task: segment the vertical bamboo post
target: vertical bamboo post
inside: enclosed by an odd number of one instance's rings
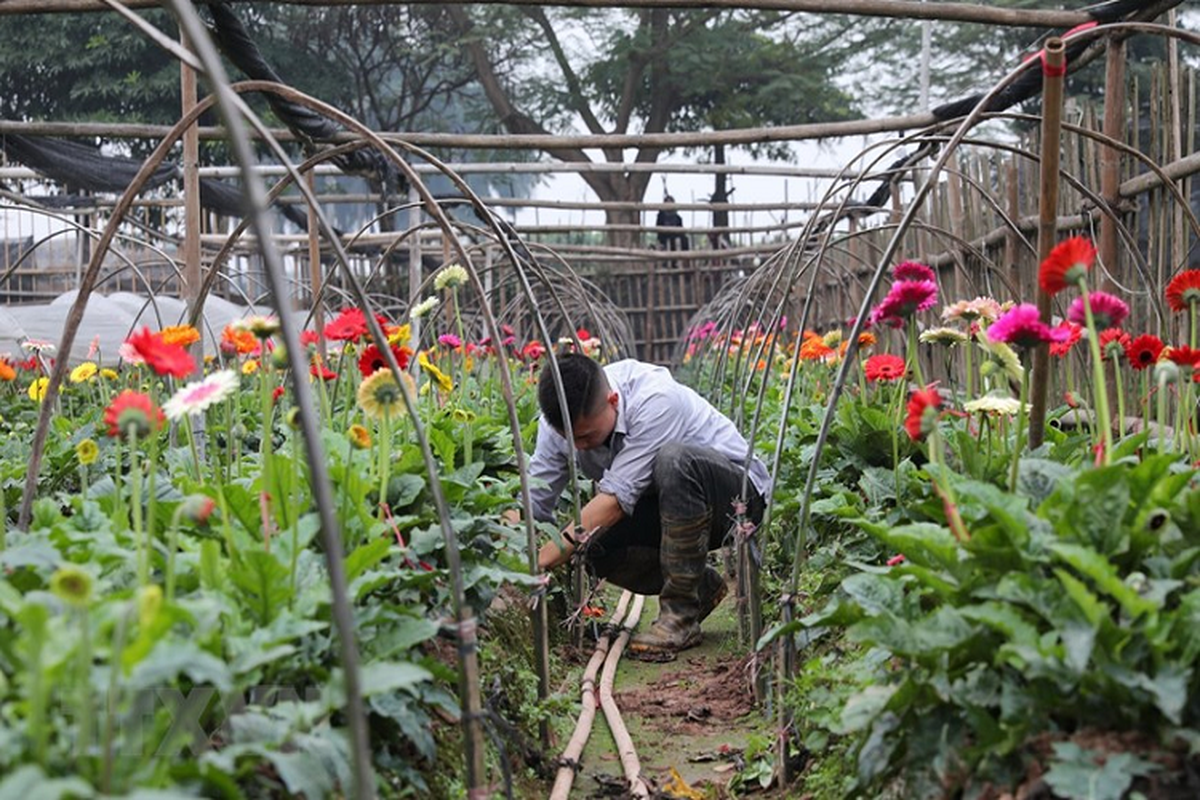
[[[200,258],[201,212],[198,166],[199,156],[199,136],[198,123],[193,123],[183,134],[184,231],[182,247],[183,277],[182,296],[190,312],[198,300],[202,282]],[[181,104],[182,117],[191,114],[197,103],[197,82],[195,70],[181,60],[180,65]],[[195,362],[194,374],[199,375],[203,368],[203,336],[190,350]],[[186,36],[180,30],[180,40],[183,46],[190,49]]]
[[[422,217],[420,200],[415,188],[410,187],[408,194],[409,214],[409,226],[412,232],[409,238],[408,299],[410,309],[420,301],[419,291],[422,278],[422,252],[419,229]],[[415,351],[419,349],[421,321],[417,319],[410,319],[410,347]]]
[[[1007,273],[1013,292],[1016,296],[1023,296],[1020,271],[1018,265],[1020,246],[1020,232],[1014,227],[1009,229],[1005,238],[1005,262]],[[1007,206],[1007,213],[1014,226],[1018,223],[1020,216],[1020,194],[1019,190],[1021,175],[1016,155],[1008,159],[1006,172],[1007,182],[1006,188]]]
[[[322,297],[322,267],[320,253],[319,225],[315,208],[309,205],[307,209],[308,245],[309,273],[312,309],[312,323],[315,331],[322,331],[324,326],[324,303]],[[326,344],[323,336],[319,336],[317,340],[318,351],[323,364],[327,357]],[[316,196],[316,170],[311,170],[307,176],[310,189]]]
[[[1181,95],[1183,91],[1183,82],[1181,78],[1178,48],[1178,40],[1173,36],[1167,38],[1167,86],[1169,105],[1166,114],[1168,122],[1167,163],[1172,163],[1182,158],[1183,146]],[[1186,242],[1189,237],[1184,220],[1184,208],[1175,203],[1170,203],[1171,249],[1171,273],[1185,265],[1186,257]],[[1173,28],[1178,26],[1177,10],[1171,9],[1168,13],[1168,24]],[[1183,180],[1179,179],[1180,189],[1184,187]],[[1164,186],[1164,196],[1168,196]]]
[[[1064,77],[1066,70],[1065,48],[1060,37],[1052,37],[1046,43],[1042,53],[1043,99],[1038,238],[1038,265],[1047,256],[1054,245],[1057,231],[1058,181],[1059,175],[1061,119]],[[1029,448],[1034,449],[1043,443],[1048,390],[1049,366],[1049,348],[1044,343],[1034,350],[1031,397],[1032,407],[1029,423]],[[1049,322],[1052,298],[1039,286],[1037,290],[1037,304],[1042,320]]]
[[[1110,207],[1110,213],[1102,215],[1100,221],[1098,255],[1109,276],[1118,275],[1119,257],[1117,221],[1114,215],[1116,206],[1120,200],[1119,189],[1121,166],[1120,152],[1115,148],[1100,144],[1099,153],[1101,197]],[[1111,38],[1107,41],[1104,104],[1103,133],[1114,140],[1123,141],[1125,137],[1126,71],[1126,41]],[[1114,371],[1111,375],[1106,369],[1106,390],[1112,397],[1116,392],[1116,382],[1121,376]],[[1116,287],[1114,277],[1106,277],[1104,281],[1104,291],[1113,291]],[[1117,419],[1117,434],[1123,437],[1125,430],[1125,419]]]
[[[791,632],[787,632],[780,639],[778,644],[779,658],[779,673],[777,677],[779,726],[776,760],[781,787],[788,787],[795,777],[789,753],[793,723],[792,707],[787,701],[787,689],[791,678],[796,675],[796,660],[795,635]],[[795,596],[789,593],[780,597],[781,622],[786,629],[794,619]]]

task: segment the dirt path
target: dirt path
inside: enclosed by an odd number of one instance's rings
[[[650,663],[623,658],[617,671],[614,696],[637,749],[645,778],[659,788],[670,781],[673,767],[688,785],[703,792],[706,785],[725,786],[736,771],[737,757],[745,748],[750,737],[769,735],[770,725],[754,707],[745,652],[738,642],[733,585],[727,598],[705,623],[703,644],[681,654],[674,662]],[[598,719],[583,755],[583,772],[577,777],[574,797],[612,796],[605,789],[621,785],[621,770],[609,730],[601,715]],[[648,626],[658,613],[657,598],[647,598],[639,630]],[[615,606],[616,591],[612,593],[610,603]]]

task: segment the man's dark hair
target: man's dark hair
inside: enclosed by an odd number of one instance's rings
[[[600,365],[590,357],[575,352],[558,356],[558,363],[571,422],[595,413],[600,409],[608,394],[608,383]],[[553,428],[561,434],[564,429],[564,419],[551,368],[548,364],[542,367],[538,389],[538,400],[541,411]]]

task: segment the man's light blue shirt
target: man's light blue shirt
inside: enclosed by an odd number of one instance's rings
[[[578,471],[596,482],[597,491],[613,495],[628,517],[652,481],[656,454],[665,443],[672,442],[709,448],[725,456],[736,466],[743,466],[750,447],[731,421],[690,388],[675,381],[667,369],[634,360],[623,360],[603,367],[610,388],[618,393],[617,418],[613,437],[606,444],[590,450],[577,452]],[[531,488],[534,516],[539,521],[553,521],[555,506],[569,478],[567,466],[568,442],[543,417],[539,423],[536,447],[529,469],[531,476],[545,483]],[[748,478],[763,498],[768,497],[772,482],[767,468],[758,457],[752,456]]]

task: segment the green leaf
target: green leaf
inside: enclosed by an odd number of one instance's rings
[[[884,611],[898,612],[903,602],[903,590],[897,581],[878,575],[863,573],[857,573],[846,578],[841,585],[842,590],[859,604],[861,608],[869,614]]]
[[[1061,534],[1074,541],[1079,541],[1105,555],[1114,555],[1125,551],[1128,546],[1128,535],[1123,524],[1130,505],[1130,489],[1124,464],[1081,473],[1075,480],[1072,489],[1073,496],[1062,522],[1057,526]]]
[[[19,767],[0,782],[0,800],[78,800],[94,797],[96,793],[87,782],[77,777],[65,778],[49,778],[37,765],[25,765]]]
[[[405,654],[410,649],[431,639],[436,636],[439,628],[437,623],[424,617],[402,615],[392,620],[391,624],[381,628],[370,641],[370,645],[378,659],[386,659]]]
[[[211,685],[220,691],[227,692],[232,689],[232,676],[226,663],[200,648],[194,641],[177,639],[160,641],[150,654],[133,668],[129,683],[133,689],[146,689],[166,686],[172,684],[180,674],[187,675],[194,683]]]
[[[401,473],[388,479],[388,501],[393,511],[401,509],[412,504],[418,497],[425,487],[425,481],[422,476],[409,473]]]
[[[429,671],[415,664],[403,662],[374,661],[363,668],[360,678],[363,696],[368,697],[378,694],[412,689],[421,683],[431,680],[432,676]]]
[[[982,623],[1002,633],[1015,643],[1028,646],[1036,646],[1039,637],[1037,629],[1013,606],[1000,602],[990,601],[983,603],[961,607],[957,610],[966,619]]]
[[[1137,776],[1149,776],[1160,769],[1157,765],[1140,759],[1129,752],[1115,753],[1081,749],[1075,742],[1054,742],[1055,760],[1043,778],[1056,794],[1069,800],[1121,800]]]
[[[248,550],[243,552],[237,562],[233,563],[230,575],[234,585],[246,607],[260,625],[268,625],[286,604],[290,595],[290,571],[271,554],[261,550]]]
[[[842,711],[837,733],[846,734],[862,730],[869,726],[888,703],[897,690],[898,685],[870,685],[848,699]]]
[[[356,548],[345,560],[346,583],[351,583],[365,571],[375,566],[385,559],[390,551],[392,544],[390,538],[380,537]]]
[[[1141,597],[1118,576],[1116,569],[1107,558],[1089,547],[1064,543],[1054,543],[1049,547],[1053,553],[1080,573],[1092,580],[1099,589],[1117,601],[1124,611],[1134,618],[1155,610],[1156,606],[1153,602]]]

